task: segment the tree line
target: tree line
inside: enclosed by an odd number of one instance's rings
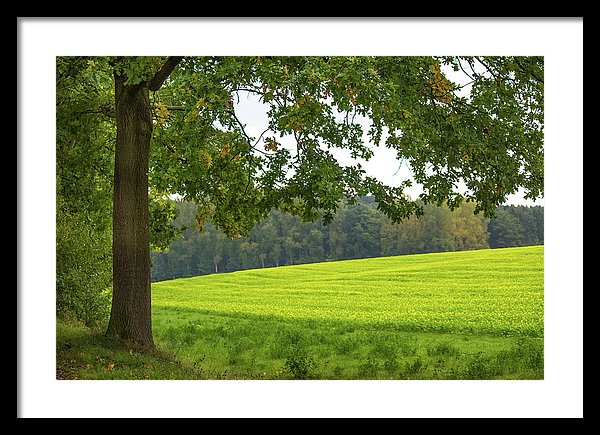
[[[197,208],[193,203],[176,201],[175,205],[179,213],[173,224],[182,229],[182,237],[174,242],[167,252],[152,251],[151,256],[152,261],[151,278],[155,281],[240,270],[327,261],[434,252],[521,246],[544,244],[544,214],[542,206],[499,206],[494,217],[488,220],[481,214],[474,214],[474,203],[464,203],[452,212],[446,205],[438,206],[430,204],[424,206],[424,215],[419,218],[413,216],[399,224],[394,224],[377,208],[373,196],[362,197],[355,205],[341,205],[331,224],[324,226],[322,222],[302,223],[299,217],[274,210],[245,237],[231,238],[208,222],[199,228],[195,220]]]

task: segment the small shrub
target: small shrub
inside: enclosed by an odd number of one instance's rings
[[[179,328],[180,330],[179,339],[178,339],[180,346],[185,347],[191,346],[195,343],[198,338],[198,332],[199,326],[191,322],[189,322],[186,326]]]
[[[294,346],[290,354],[287,358],[284,364],[284,370],[291,375],[292,379],[300,380],[309,379],[311,378],[311,372],[315,366],[315,362],[306,349],[306,348],[299,346]]]
[[[250,358],[244,358],[243,353],[252,348],[253,346],[251,342],[248,338],[242,336],[242,337],[231,338],[227,343],[226,348],[227,346],[228,363],[233,366],[238,365],[244,364],[247,369],[250,365],[254,365],[254,359]]]
[[[379,369],[379,364],[377,360],[371,356],[370,356],[364,364],[359,365],[358,370],[358,374],[360,378],[370,378],[375,377]]]
[[[498,374],[497,365],[494,359],[483,356],[482,352],[478,352],[470,358],[465,371],[465,379],[480,380],[493,379]]]
[[[288,328],[282,328],[284,329],[277,330],[269,347],[269,355],[273,358],[282,358],[287,355],[293,353],[292,349],[305,345],[305,338],[300,330]]]
[[[303,340],[303,336],[302,332],[296,329],[285,328],[278,331],[277,334],[278,341],[285,346],[296,346],[300,344]]]

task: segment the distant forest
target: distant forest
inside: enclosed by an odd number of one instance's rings
[[[168,252],[152,252],[151,280],[155,281],[248,269],[339,260],[422,253],[536,245],[544,244],[544,209],[540,206],[500,206],[493,219],[485,219],[482,214],[474,215],[474,203],[464,203],[457,209],[451,212],[447,206],[425,205],[423,216],[418,219],[413,216],[400,224],[393,224],[378,210],[372,197],[364,197],[356,205],[342,205],[331,224],[324,226],[321,222],[301,223],[300,218],[274,210],[267,218],[253,229],[249,237],[229,238],[208,222],[200,232],[194,220],[197,208],[194,204],[176,201],[179,214],[173,225],[184,228],[183,237],[173,242]]]

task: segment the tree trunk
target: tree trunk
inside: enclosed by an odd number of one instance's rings
[[[113,209],[113,294],[110,320],[106,335],[122,338],[141,346],[154,347],[151,324],[151,301],[150,268],[148,193],[148,171],[150,144],[152,129],[152,120],[148,86],[146,82],[135,85],[125,85],[126,76],[115,74],[115,110],[117,129],[115,156]]]

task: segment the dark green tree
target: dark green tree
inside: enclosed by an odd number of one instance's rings
[[[326,227],[327,233],[327,243],[326,256],[328,260],[341,260],[346,259],[345,253],[346,251],[346,244],[347,238],[346,229],[344,224],[348,206],[342,204],[336,213],[336,217],[332,223]]]
[[[544,208],[541,206],[535,206],[531,208],[534,224],[533,230],[535,234],[535,244],[544,244]]]
[[[256,268],[260,266],[259,247],[258,243],[251,241],[243,241],[239,247],[239,253],[241,261],[241,265],[242,269],[252,269]]]
[[[319,262],[325,260],[324,241],[324,237],[323,232],[318,228],[314,227],[310,229],[310,230],[306,239],[306,262]]]
[[[544,209],[540,206],[536,206],[512,205],[499,207],[496,214],[489,223],[488,227],[490,248],[518,246],[537,245],[544,243]]]
[[[374,205],[366,203],[366,200],[360,200],[357,204],[348,206],[341,220],[341,227],[345,233],[344,242],[344,258],[347,259],[369,257],[374,257],[380,255],[380,242],[381,214],[377,212]]]
[[[501,207],[497,211],[495,216],[490,222],[488,226],[489,238],[489,244],[491,248],[499,248],[520,246],[524,245],[523,234],[523,230],[518,218],[516,218],[507,208]]]

